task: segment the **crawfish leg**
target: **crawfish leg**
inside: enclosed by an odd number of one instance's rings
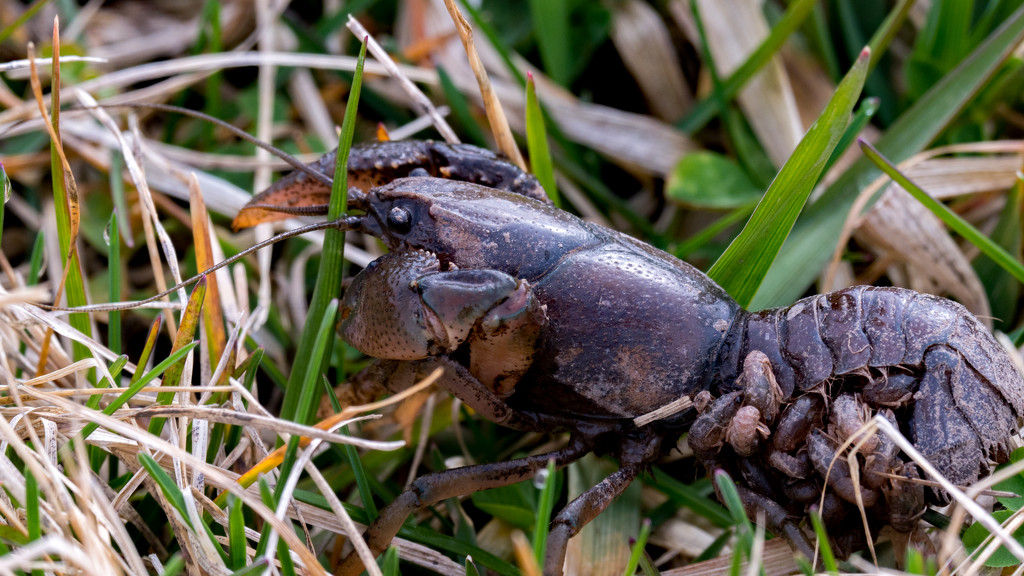
[[[444,357],[434,357],[423,360],[378,360],[360,374],[360,378],[381,386],[394,393],[400,392],[428,376],[438,367],[444,369],[444,373],[438,381],[439,386],[459,398],[469,407],[491,421],[510,428],[525,431],[544,431],[536,420],[511,408],[502,399],[472,376],[465,367]]]
[[[759,511],[764,512],[765,528],[772,533],[786,539],[794,550],[802,554],[809,559],[814,558],[814,546],[797,522],[783,506],[767,497],[752,491],[737,484],[736,488],[749,518],[756,518]]]
[[[552,521],[546,545],[544,572],[546,576],[562,575],[568,541],[586,525],[607,508],[660,453],[661,439],[655,433],[642,429],[641,435],[637,437],[626,436],[622,441],[620,469],[577,497],[564,508],[559,513]]]
[[[546,466],[549,460],[554,460],[556,468],[561,468],[585,455],[591,448],[588,443],[574,438],[566,448],[548,453],[509,461],[470,466],[443,471],[419,477],[392,502],[382,509],[377,519],[368,527],[363,536],[371,552],[375,556],[383,552],[398,532],[408,516],[415,512],[440,501],[478,491],[510,485],[530,478]],[[352,551],[342,562],[335,572],[335,576],[356,576],[364,570],[363,562]]]

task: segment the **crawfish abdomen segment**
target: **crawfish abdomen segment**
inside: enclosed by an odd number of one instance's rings
[[[905,431],[919,448],[954,482],[969,483],[988,470],[988,460],[1005,461],[1012,435],[1016,430],[1016,415],[1024,413],[1024,381],[998,343],[977,319],[955,302],[902,289],[861,286],[803,299],[789,307],[750,314],[743,313],[723,350],[720,389],[723,393],[736,388],[739,361],[755,350],[765,352],[789,403],[805,392],[818,391],[834,397],[842,390],[858,394],[873,410],[888,407],[905,412]],[[793,373],[793,385],[787,383],[788,375]]]

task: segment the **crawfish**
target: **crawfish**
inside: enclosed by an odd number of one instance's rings
[[[765,511],[769,528],[809,556],[813,548],[799,522],[812,494],[827,492],[825,518],[841,518],[847,513],[849,473],[826,485],[819,470],[839,442],[826,432],[842,428],[829,404],[843,393],[860,412],[893,410],[916,447],[952,482],[969,484],[1007,458],[1024,401],[1024,381],[1001,346],[965,308],[951,301],[903,289],[860,286],[806,298],[784,308],[748,313],[697,268],[630,236],[578,218],[535,197],[464,182],[412,176],[350,196],[351,207],[365,214],[347,216],[339,226],[380,238],[392,251],[361,271],[343,297],[341,335],[360,351],[379,360],[369,373],[387,388],[397,391],[438,366],[446,370],[440,384],[490,420],[519,430],[570,431],[569,446],[553,452],[504,462],[458,468],[421,477],[385,508],[364,535],[374,555],[383,551],[410,513],[444,499],[528,479],[552,460],[560,468],[594,450],[618,457],[620,469],[567,505],[551,522],[544,573],[561,574],[567,541],[693,426],[689,440],[706,466],[723,467],[741,479],[741,494],[749,512]],[[923,499],[907,498],[886,505],[886,494],[908,492],[879,484],[870,492],[873,527],[893,522],[903,527],[923,509]],[[689,409],[639,425],[637,419],[671,403],[698,398],[705,411]],[[886,452],[875,466],[916,477],[916,469]],[[338,573],[356,575],[363,567],[354,553],[345,559]],[[743,444],[738,457],[729,443]]]

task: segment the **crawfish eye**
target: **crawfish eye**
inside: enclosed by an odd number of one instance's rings
[[[412,216],[410,211],[406,207],[395,206],[389,212],[387,218],[387,223],[390,228],[399,233],[406,233],[412,228]]]

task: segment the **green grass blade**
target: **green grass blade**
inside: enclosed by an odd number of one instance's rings
[[[544,566],[545,549],[555,498],[555,488],[558,483],[556,476],[557,472],[553,460],[548,462],[545,478],[537,508],[533,539],[534,556],[538,566]]]
[[[863,99],[854,116],[826,164],[825,168],[822,173],[822,177],[831,167],[846,151],[855,140],[873,116],[877,113],[879,106],[879,99],[874,97]]]
[[[14,22],[0,30],[0,43],[6,41],[10,36],[30,19],[51,0],[35,0]]]
[[[1014,327],[1009,323],[1015,318],[1022,284],[991,259],[983,255],[974,261],[973,265],[986,290],[993,316],[995,328],[1007,332]],[[1017,181],[1008,194],[1004,208],[990,237],[1014,257],[1016,261],[1020,261],[1022,250],[1022,224],[1021,217],[1024,212],[1024,177],[1018,172]]]
[[[831,548],[828,537],[819,512],[814,509],[810,514],[813,527],[818,540],[818,545],[821,555],[821,560],[826,572],[831,575],[838,575],[838,568],[835,557]]]
[[[533,174],[537,177],[548,196],[556,207],[561,207],[561,203],[554,177],[553,164],[549,148],[543,113],[537,98],[536,89],[532,74],[528,74],[528,78],[526,90],[526,106],[525,117],[528,151]]]
[[[25,518],[26,528],[28,535],[27,542],[33,542],[41,538],[42,532],[41,528],[40,509],[39,499],[40,495],[38,484],[33,473],[26,466],[25,471]]]
[[[685,484],[660,470],[656,469],[645,479],[647,484],[659,490],[679,505],[690,509],[716,526],[725,529],[733,524],[727,511],[709,497],[712,492],[712,487],[705,478],[692,485]]]
[[[646,544],[651,532],[652,527],[650,519],[645,519],[642,523],[640,533],[633,545],[629,562],[624,572],[624,576],[631,576],[635,573],[643,555]]]
[[[264,475],[261,475],[258,480],[259,493],[263,504],[270,510],[276,510],[276,501],[272,490]],[[257,558],[265,554],[267,543],[267,539],[270,533],[271,528],[269,524],[264,526],[259,543],[257,545],[255,555]],[[290,520],[286,520],[286,524],[290,524]]]
[[[172,352],[185,347],[192,342],[200,322],[202,305],[205,298],[207,282],[204,275],[196,284],[182,313],[181,320],[172,349]],[[176,386],[180,384],[186,361],[183,356],[180,361],[169,368],[163,381],[163,385]],[[153,418],[150,422],[148,428],[149,433],[159,437],[165,423],[165,418]],[[162,392],[157,395],[157,403],[161,405],[169,405],[174,397],[175,392]]]
[[[366,511],[371,522],[377,518],[378,514],[378,510],[374,500],[371,488],[370,481],[356,448],[350,444],[346,444],[342,446],[346,460],[352,470],[363,507]],[[340,428],[340,433],[347,436],[351,434],[347,426]]]
[[[691,134],[701,129],[717,114],[721,112],[720,105],[731,101],[748,81],[768,62],[781,47],[792,33],[797,30],[817,3],[816,0],[798,0],[790,5],[780,21],[772,29],[769,35],[747,59],[747,60],[721,83],[721,103],[711,96],[697,103],[692,112],[679,122],[678,126],[682,131]]]
[[[790,304],[805,292],[831,257],[846,217],[860,190],[880,173],[867,159],[861,159],[848,169],[801,217],[751,304],[752,310]],[[954,70],[948,74],[893,123],[876,145],[885,156],[898,163],[921,151],[947,126],[993,74],[1004,60],[1024,37],[1024,7],[1020,7],[997,30]]]
[[[570,9],[568,0],[530,0],[529,5],[534,31],[545,71],[556,82],[564,87],[568,87],[571,80],[571,60],[570,47],[568,41],[570,36],[569,23],[569,13]]]
[[[143,388],[160,375],[171,366],[182,360],[199,342],[191,342],[173,353],[151,370],[131,383],[129,388],[104,408],[102,413],[109,416],[123,406]],[[95,422],[90,422],[82,429],[82,437],[87,438],[100,425]],[[136,373],[141,373],[141,367]]]
[[[244,512],[241,500],[233,495],[229,497],[229,523],[228,527],[229,537],[229,545],[231,562],[229,566],[236,571],[245,567],[247,542],[245,536],[245,523]]]
[[[356,69],[350,91],[338,145],[337,161],[332,189],[328,218],[336,219],[345,212],[347,204],[347,161],[354,133],[356,113],[362,82],[366,45],[365,40],[361,48]],[[307,379],[306,372],[312,370],[318,374],[325,368],[330,358],[310,356],[316,339],[319,326],[317,322],[306,322],[304,326],[282,405],[281,417],[302,423],[309,422],[313,412],[306,413],[297,412],[302,382],[309,381],[316,387],[317,378]],[[322,318],[330,302],[340,294],[343,271],[344,232],[339,230],[326,230],[324,237],[324,245],[317,279],[307,317],[311,319]]]
[[[393,546],[389,546],[382,556],[380,561],[380,565],[383,576],[400,576],[398,550]]]
[[[130,386],[136,383],[142,377],[145,367],[148,363],[151,355],[156,344],[160,329],[162,325],[162,314],[158,314],[154,320],[147,335],[143,350],[137,363],[137,368],[130,381]]]
[[[173,480],[150,455],[143,453],[138,453],[138,461],[157,484],[161,492],[169,503],[176,509],[185,523],[192,527],[192,524],[188,513],[183,495]]]
[[[906,190],[954,231],[976,246],[988,257],[1024,284],[1024,267],[1016,258],[951,210],[944,204],[936,200],[907,178],[876,149],[862,139],[860,144],[865,156],[897,183]]]
[[[312,354],[313,358],[325,358],[329,343],[333,341],[335,319],[337,315],[338,302],[335,298],[328,305],[318,326],[317,337],[314,343]],[[319,378],[319,373],[311,371],[306,371],[306,379],[302,384],[302,393],[299,398],[298,409],[300,414],[312,413],[315,409],[318,398],[316,382]],[[281,466],[281,478],[287,478],[291,472],[297,452],[301,437],[293,434],[289,440],[287,450]],[[283,488],[284,482],[280,482],[277,486],[278,491]],[[276,492],[274,496],[281,497]]]
[[[868,70],[870,51],[865,49],[836,91],[826,108],[798,145],[796,150],[777,175],[744,228],[723,254],[709,270],[708,275],[717,282],[745,307],[751,302],[798,216],[818,177],[846,129],[852,110],[860,95]]]

